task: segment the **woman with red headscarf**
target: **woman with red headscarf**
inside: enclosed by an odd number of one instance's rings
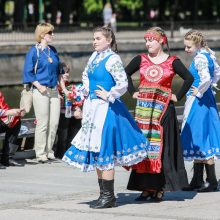
[[[132,170],[127,188],[130,190],[142,191],[141,195],[135,200],[139,201],[161,201],[163,197],[164,191],[169,191],[178,190],[188,185],[187,175],[185,170],[181,144],[180,140],[178,123],[175,110],[174,103],[180,100],[186,93],[189,89],[193,81],[193,78],[187,69],[177,57],[164,52],[163,47],[166,44],[169,53],[169,48],[166,35],[162,29],[158,27],[148,29],[144,36],[148,53],[144,53],[136,56],[127,66],[125,70],[127,74],[129,83],[129,91],[133,98],[138,100],[135,111],[135,119],[138,125],[150,142],[148,149],[148,154],[144,161],[136,165],[132,166]],[[178,74],[184,81],[177,95],[173,94],[171,89],[173,77]],[[130,76],[138,70],[140,71],[140,85],[136,93]]]

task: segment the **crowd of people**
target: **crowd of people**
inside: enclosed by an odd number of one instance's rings
[[[61,62],[55,47],[50,45],[53,39],[54,26],[48,23],[42,23],[37,26],[35,31],[36,43],[27,53],[24,66],[23,83],[28,84],[33,94],[33,103],[36,120],[36,124],[34,148],[37,162],[42,163],[61,159],[68,164],[81,169],[82,172],[96,171],[100,193],[98,199],[89,206],[95,209],[115,207],[116,203],[114,188],[115,167],[120,166],[131,171],[127,189],[141,192],[136,201],[143,201],[162,202],[165,191],[192,190],[199,192],[215,192],[218,188],[218,183],[215,172],[215,160],[220,153],[220,122],[214,94],[214,90],[220,77],[220,67],[217,62],[215,54],[208,46],[203,34],[195,30],[190,30],[184,37],[185,52],[192,57],[192,62],[188,70],[177,56],[171,54],[166,33],[159,27],[149,28],[144,35],[146,53],[136,55],[125,68],[118,53],[116,39],[114,32],[110,27],[106,26],[95,28],[93,34],[93,45],[94,51],[88,61],[82,74],[82,84],[74,84],[69,81],[70,67],[65,63]],[[24,108],[10,109],[4,99],[4,95],[0,93],[0,132],[6,132],[2,153],[0,170],[10,165],[17,166],[17,162],[13,160],[13,154],[18,148],[17,139],[21,124],[20,118],[25,114]],[[182,99],[186,94],[186,100],[182,128],[180,132],[175,109],[175,103]],[[120,98],[127,90],[136,101],[134,118],[130,113]],[[183,160],[189,160],[194,162],[193,168],[194,172],[192,180],[189,184]],[[176,74],[182,79],[183,83],[176,95],[172,90],[172,81]],[[137,90],[134,86],[131,76],[138,71],[140,72],[140,82]],[[204,167],[206,171],[206,180],[203,179]]]

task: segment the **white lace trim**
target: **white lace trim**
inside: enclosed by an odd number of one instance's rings
[[[202,160],[200,161],[208,160],[212,158],[214,158],[214,160],[217,160],[219,158],[215,155],[210,156],[205,158],[197,157],[184,157],[184,160],[187,161]]]
[[[116,166],[131,166],[140,162],[147,156],[147,152],[145,150],[141,150],[139,151],[134,153],[127,156],[123,156],[120,158],[119,158],[115,156],[114,161],[113,163],[105,164],[107,165],[98,164],[96,163],[92,165],[88,164],[81,163],[72,161],[70,158],[65,155],[64,156],[62,160],[70,165],[74,166],[81,169],[81,171],[86,172],[94,171],[96,167],[97,168],[100,170],[110,170],[114,168]]]

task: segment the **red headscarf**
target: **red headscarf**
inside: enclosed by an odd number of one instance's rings
[[[162,44],[166,44],[167,42],[167,38],[165,34],[163,36],[159,33],[155,31],[147,31],[144,36],[145,39],[152,39],[157,41],[159,42],[162,38],[163,40]]]

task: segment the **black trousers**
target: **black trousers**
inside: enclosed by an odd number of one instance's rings
[[[68,118],[65,117],[65,114],[61,113],[58,127],[57,134],[57,135],[54,146],[53,147],[55,157],[62,159],[63,156],[67,149],[71,146],[71,142],[81,127],[81,119],[75,119],[74,117]]]
[[[21,121],[18,121],[16,125],[12,128],[8,127],[5,123],[0,120],[0,133],[5,133],[5,139],[3,145],[2,153],[1,157],[1,161],[0,162],[3,164],[8,164],[10,148],[10,144],[12,147],[16,145],[17,145],[17,141],[19,132],[20,130],[21,125]]]

